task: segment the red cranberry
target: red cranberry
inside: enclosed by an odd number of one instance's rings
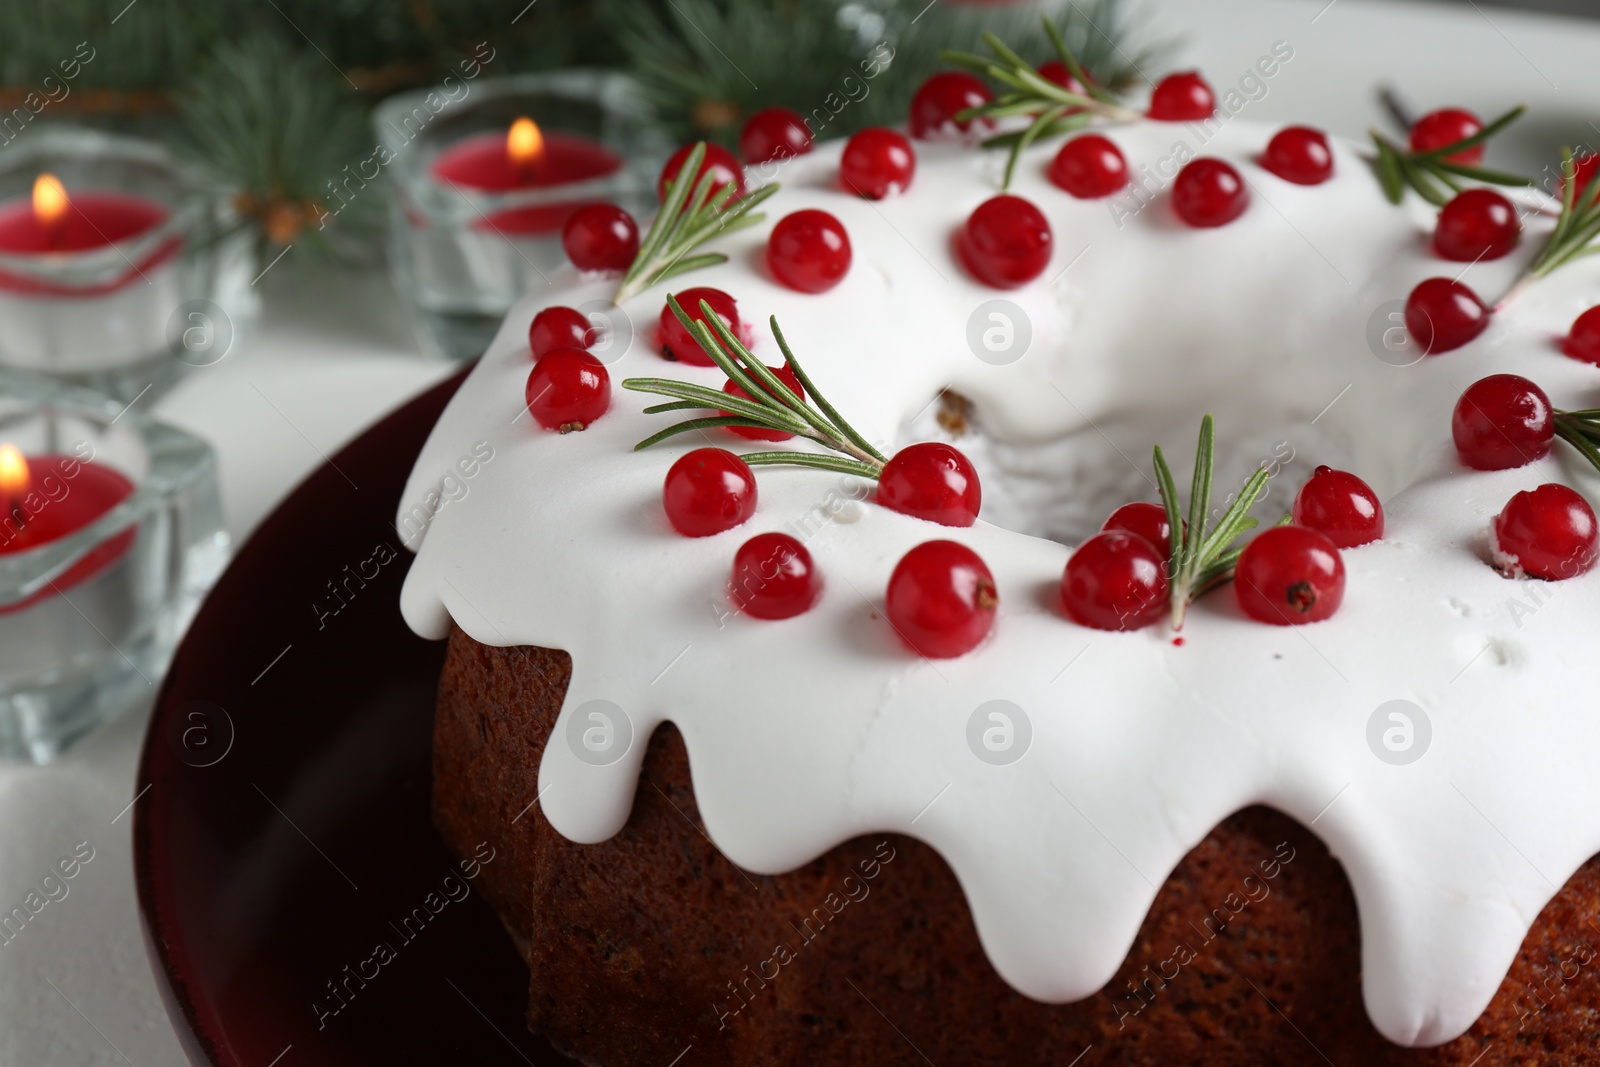
[[[1052,182],[1073,196],[1082,199],[1091,199],[1112,195],[1128,183],[1128,170],[1125,158],[1114,142],[1099,134],[1085,134],[1067,141],[1058,152],[1050,167],[1049,176]]]
[[[1169,611],[1169,585],[1166,573],[1167,558],[1146,539],[1123,530],[1112,530],[1094,535],[1073,552],[1065,568],[1060,587],[1061,602],[1068,616],[1078,623],[1097,629],[1119,631],[1138,629],[1155,622]]]
[[[705,158],[695,177],[696,182],[709,171],[715,175],[712,195],[731,183],[736,187],[735,197],[742,196],[745,190],[743,165],[731,152],[717,144],[707,142]],[[676,178],[693,149],[692,143],[677,150],[667,161],[658,180],[658,196],[664,203],[668,183]]]
[[[585,350],[565,348],[548,351],[534,366],[526,384],[525,397],[529,411],[543,428],[565,433],[584,429],[607,411],[610,402],[611,390],[608,372],[598,359]]]
[[[1212,89],[1197,72],[1182,72],[1168,75],[1157,84],[1152,95],[1148,118],[1161,121],[1197,121],[1211,118],[1215,112],[1215,98]]]
[[[1427,356],[1460,348],[1479,335],[1488,327],[1491,311],[1470,288],[1459,282],[1443,277],[1424,280],[1413,289],[1407,300],[1404,316],[1407,331]]]
[[[1175,178],[1172,195],[1174,208],[1181,219],[1190,226],[1201,228],[1219,227],[1239,218],[1249,205],[1249,191],[1238,171],[1226,162],[1213,158],[1203,157],[1186,164]]]
[[[1134,534],[1142,538],[1158,551],[1164,560],[1170,558],[1170,527],[1164,506],[1146,502],[1135,502],[1118,507],[1102,525],[1101,532],[1119,530]]]
[[[632,265],[640,244],[637,224],[628,212],[612,204],[594,204],[581,209],[570,216],[562,231],[563,248],[573,265],[583,271],[625,271]]]
[[[930,658],[950,658],[964,654],[977,646],[993,627],[999,597],[991,573],[978,555],[961,543],[937,539],[917,546],[905,555],[895,567],[888,584],[886,603],[888,618],[900,637],[913,651]]]
[[[983,203],[971,215],[960,233],[959,246],[963,261],[971,273],[984,283],[997,288],[1015,288],[1037,278],[1048,265],[1053,247],[1053,235],[1047,219],[1033,204],[1017,196],[999,195]]]
[[[1334,168],[1333,156],[1326,137],[1321,131],[1306,126],[1290,126],[1274,135],[1259,163],[1263,168],[1285,180],[1299,185],[1314,185],[1323,183],[1332,176]]]
[[[962,527],[974,525],[981,506],[981,485],[975,469],[965,455],[950,445],[938,442],[925,442],[901,448],[884,466],[879,477],[876,501],[886,508],[943,525]]]
[[[1463,462],[1477,470],[1499,470],[1520,467],[1546,456],[1551,448],[1555,430],[1553,410],[1548,397],[1538,385],[1526,378],[1511,374],[1497,374],[1479,380],[1464,391],[1455,408],[1452,421],[1453,440]]]
[[[680,457],[669,470],[663,486],[663,505],[669,521],[677,532],[690,537],[704,537],[740,525],[754,513],[757,501],[757,485],[749,466],[734,453],[719,448],[698,448]]]
[[[845,188],[866,199],[877,200],[903,192],[909,188],[915,173],[916,156],[910,141],[896,131],[879,127],[864,129],[851,137],[841,155],[840,170],[841,181]]]
[[[1517,245],[1521,227],[1515,208],[1507,198],[1495,191],[1480,187],[1465,190],[1446,204],[1439,214],[1433,241],[1435,250],[1443,258],[1456,261],[1474,262],[1480,259],[1498,259],[1512,251]]]
[[[840,221],[830,213],[815,209],[804,209],[786,216],[775,225],[767,243],[766,257],[769,268],[780,282],[791,289],[813,294],[827,291],[839,283],[848,271],[852,261],[852,248],[847,232]]]
[[[810,554],[798,540],[787,534],[771,532],[755,535],[736,552],[730,584],[730,598],[741,611],[756,618],[770,620],[785,619],[804,613],[813,605],[820,590],[820,581]]]
[[[1588,309],[1578,316],[1562,343],[1562,351],[1570,357],[1589,363],[1600,365],[1600,305]]]
[[[677,318],[670,305],[664,305],[659,317],[659,325],[662,354],[668,358],[699,366],[711,366],[715,363],[704,351],[699,343]],[[707,302],[735,336],[742,336],[742,325],[734,298],[720,290],[708,287],[694,287],[675,294],[680,306],[693,322],[707,322],[700,306],[702,301]]]
[[[596,340],[596,332],[590,320],[582,313],[570,307],[557,306],[544,309],[537,313],[530,324],[529,339],[531,352],[536,360],[553,350],[561,348],[585,349]]]
[[[740,135],[740,152],[746,163],[752,165],[785,160],[809,153],[812,149],[813,139],[810,129],[800,114],[788,108],[770,107],[757,112],[747,121]]]
[[[1339,548],[1350,548],[1378,540],[1384,532],[1384,512],[1376,495],[1366,483],[1356,475],[1324,465],[1316,467],[1311,479],[1301,488],[1294,501],[1292,516],[1294,524],[1322,533]]]
[[[1413,152],[1429,152],[1446,147],[1476,134],[1482,130],[1484,124],[1473,113],[1460,109],[1443,109],[1426,114],[1411,128],[1408,144]],[[1448,161],[1464,165],[1475,165],[1481,162],[1484,154],[1484,147],[1480,145],[1446,157]]]
[[[1595,513],[1583,496],[1563,484],[1550,483],[1515,494],[1493,521],[1491,531],[1492,551],[1496,568],[1509,577],[1530,577],[1559,581],[1585,573],[1593,567],[1600,552],[1600,544]]]
[[[922,84],[913,97],[910,110],[910,128],[912,136],[917,139],[953,136],[967,132],[972,126],[972,120],[958,121],[956,115],[968,109],[982,106],[994,98],[985,84],[972,74],[959,71],[947,71],[935,74]],[[990,125],[986,120],[982,125]]]
[[[731,426],[727,428],[730,433],[749,439],[767,441],[782,441],[791,439],[794,435],[783,431]],[[768,367],[793,393],[803,399],[805,394],[797,377],[788,365],[776,367]],[[723,392],[731,396],[749,399],[749,394],[740,386],[730,379],[723,387]],[[721,415],[731,415],[736,413],[721,411]]]
[[[1258,621],[1275,625],[1291,625],[1320,621],[1331,617],[1341,604],[1345,587],[1345,571],[1338,548],[1324,533],[1290,524],[1266,529],[1251,541],[1240,556],[1234,577],[1238,601],[1245,614]]]

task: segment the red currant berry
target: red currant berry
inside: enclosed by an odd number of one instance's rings
[[[1600,365],[1600,304],[1581,313],[1571,327],[1569,332],[1562,342],[1562,351],[1570,357],[1589,363]]]
[[[695,177],[696,182],[710,170],[714,175],[713,195],[732,182],[736,189],[735,198],[745,193],[744,172],[742,164],[731,152],[717,144],[707,142],[705,158]],[[658,197],[665,202],[667,184],[676,178],[693,149],[692,143],[677,150],[666,162],[658,180]]]
[[[715,363],[703,350],[700,344],[678,319],[669,304],[664,305],[659,317],[659,328],[661,351],[666,358],[698,366],[711,366]],[[700,305],[702,301],[708,303],[732,333],[742,338],[743,328],[734,298],[720,290],[708,287],[696,287],[681,291],[675,295],[684,312],[694,322],[707,322]]]
[[[1260,622],[1276,625],[1291,625],[1320,621],[1333,616],[1343,599],[1346,573],[1337,546],[1321,532],[1292,525],[1268,528],[1248,544],[1239,558],[1234,578],[1238,601],[1245,614]]]
[[[1170,557],[1170,528],[1165,509],[1162,505],[1145,502],[1135,502],[1118,507],[1102,525],[1101,532],[1122,531],[1141,537],[1159,552],[1163,560]]]
[[[1473,113],[1460,109],[1446,109],[1432,112],[1422,117],[1412,128],[1409,135],[1409,146],[1413,152],[1431,152],[1470,137],[1481,131],[1483,124]],[[1485,148],[1480,145],[1444,158],[1450,162],[1466,165],[1475,165],[1481,162]]]
[[[1052,182],[1076,198],[1091,199],[1112,195],[1128,183],[1128,170],[1125,158],[1114,142],[1099,134],[1085,134],[1066,141],[1050,165],[1049,176]]]
[[[916,155],[909,140],[894,130],[877,127],[863,130],[851,137],[841,155],[840,176],[844,187],[865,199],[876,200],[904,192],[911,184],[916,169]]]
[[[877,503],[892,510],[947,526],[970,527],[976,521],[981,505],[981,485],[975,469],[964,454],[950,445],[938,442],[926,442],[903,447],[886,463],[880,474],[876,498]]]
[[[1197,72],[1181,72],[1166,76],[1155,87],[1147,114],[1150,119],[1161,121],[1198,121],[1211,118],[1215,112],[1215,98],[1212,89]]]
[[[1484,188],[1471,188],[1460,193],[1445,205],[1438,216],[1433,242],[1435,251],[1443,258],[1456,261],[1473,262],[1482,259],[1498,259],[1512,251],[1517,245],[1521,228],[1515,208],[1509,200],[1498,192]]]
[[[563,348],[547,352],[535,365],[526,383],[525,398],[529,411],[542,427],[563,433],[582,430],[605,413],[609,406],[611,394],[609,375],[604,365],[590,353],[579,349]]]
[[[1248,189],[1238,171],[1226,162],[1213,158],[1203,157],[1192,161],[1184,166],[1174,181],[1172,199],[1175,211],[1184,222],[1193,227],[1202,228],[1220,227],[1236,219],[1244,213],[1250,202]]]
[[[944,539],[922,543],[908,552],[895,567],[888,584],[886,604],[888,619],[907,646],[928,658],[951,658],[964,654],[977,646],[993,627],[999,596],[991,573],[978,555],[961,543]]]
[[[1465,464],[1477,470],[1499,470],[1520,467],[1546,456],[1551,449],[1555,428],[1552,406],[1546,393],[1534,382],[1514,374],[1497,374],[1479,380],[1463,392],[1454,410],[1452,421],[1452,434],[1458,453]]]
[[[1496,569],[1510,578],[1531,577],[1548,580],[1564,580],[1590,571],[1600,554],[1600,541],[1595,513],[1582,495],[1562,484],[1550,483],[1515,494],[1491,524],[1491,548]]]
[[[580,209],[568,218],[562,232],[562,246],[574,266],[583,271],[625,271],[631,266],[639,247],[639,234],[636,222],[628,212],[612,204],[594,204]]]
[[[1103,630],[1123,631],[1138,629],[1157,621],[1170,610],[1166,557],[1146,539],[1121,529],[1098,533],[1077,548],[1067,562],[1060,586],[1061,604],[1069,617],[1082,625]]]
[[[727,427],[729,432],[738,436],[753,440],[774,441],[790,440],[794,435],[787,432],[746,427]],[[805,394],[797,377],[788,365],[776,367],[768,367],[793,393],[803,399]],[[723,392],[731,396],[749,399],[749,395],[743,388],[730,379],[723,387]],[[731,415],[736,413],[721,411],[720,415]]]
[[[754,513],[757,501],[757,485],[749,466],[734,453],[719,448],[698,448],[680,457],[669,470],[663,486],[663,505],[669,521],[676,531],[690,537],[708,536],[740,525]]]
[[[848,271],[852,261],[852,248],[847,232],[840,221],[830,213],[815,209],[804,209],[786,216],[775,225],[767,243],[766,257],[769,268],[778,281],[792,289],[813,294],[827,291],[839,283]]]
[[[1407,299],[1404,315],[1406,330],[1428,356],[1456,349],[1470,342],[1488,327],[1491,311],[1470,288],[1459,282],[1443,277],[1424,280],[1415,287]]]
[[[757,535],[743,544],[736,553],[730,583],[730,598],[741,611],[757,618],[770,620],[785,619],[804,613],[815,603],[820,589],[820,580],[810,555],[804,546],[791,535],[770,532]]]
[[[529,340],[531,352],[536,360],[555,349],[567,348],[586,349],[595,339],[595,330],[589,319],[582,313],[570,307],[556,306],[543,309],[534,316],[529,331]]]
[[[1037,278],[1048,265],[1053,247],[1053,235],[1048,221],[1040,210],[1025,199],[1010,195],[999,195],[981,204],[971,215],[960,233],[959,247],[962,258],[969,271],[981,281],[996,288],[1015,288]]]
[[[740,137],[740,153],[747,164],[752,165],[785,160],[809,153],[812,149],[813,137],[803,117],[791,109],[780,107],[770,107],[757,112],[744,125]]]
[[[954,137],[967,132],[972,126],[972,120],[958,121],[955,117],[964,110],[981,106],[993,99],[992,94],[985,84],[972,74],[958,71],[946,71],[934,75],[922,84],[913,97],[910,110],[910,129],[913,137],[922,140],[938,137]],[[981,124],[986,127],[992,124],[985,121]]]
[[[1285,180],[1299,185],[1316,185],[1325,182],[1332,176],[1334,169],[1333,156],[1325,135],[1319,130],[1302,126],[1290,126],[1274,134],[1260,160],[1261,167]]]
[[[1367,483],[1355,475],[1323,465],[1316,468],[1311,479],[1301,488],[1294,501],[1292,516],[1294,524],[1322,533],[1339,548],[1350,548],[1378,540],[1384,532],[1384,512],[1376,495]]]

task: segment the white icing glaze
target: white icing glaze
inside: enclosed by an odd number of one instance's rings
[[[872,204],[836,191],[837,143],[788,166],[764,224],[722,242],[732,261],[677,281],[732,292],[769,363],[780,360],[765,323],[774,313],[817,384],[868,437],[890,446],[929,426],[928,402],[946,385],[974,400],[984,439],[963,439],[985,474],[987,523],[956,531],[848,500],[861,486],[820,471],[761,468],[759,510],[746,526],[703,540],[672,534],[659,505],[662,476],[694,436],[635,454],[630,446],[675,416],[640,413],[651,398],[617,389],[610,412],[582,434],[539,432],[523,410],[527,323],[538,308],[605,298],[615,283],[569,276],[520,305],[441,418],[410,479],[403,516],[484,439],[496,453],[433,518],[404,588],[403,611],[418,633],[442,638],[452,618],[478,642],[568,649],[574,676],[539,778],[546,817],[573,841],[600,842],[624,826],[650,731],[669,719],[683,732],[705,829],[730,860],[754,872],[786,872],[855,834],[896,830],[932,844],[956,871],[992,963],[1022,993],[1049,1002],[1086,997],[1115,974],[1163,878],[1219,821],[1248,804],[1267,804],[1309,825],[1345,866],[1360,908],[1365,1002],[1378,1029],[1400,1044],[1432,1045],[1464,1032],[1489,1001],[1541,906],[1600,845],[1600,716],[1575,692],[1592,678],[1600,573],[1556,584],[1506,581],[1487,566],[1487,522],[1514,492],[1554,479],[1595,490],[1565,448],[1523,470],[1471,474],[1457,466],[1448,429],[1458,393],[1483,374],[1513,369],[1542,383],[1559,407],[1596,406],[1600,375],[1556,351],[1553,341],[1597,294],[1597,264],[1574,265],[1531,289],[1471,346],[1401,369],[1376,359],[1365,340],[1369,315],[1426,277],[1461,271],[1428,253],[1429,211],[1388,205],[1363,160],[1338,144],[1336,178],[1318,188],[1288,185],[1252,162],[1273,130],[1234,119],[1203,148],[1238,165],[1255,191],[1247,214],[1223,229],[1192,231],[1176,222],[1164,192],[1119,228],[1106,201],[1075,201],[1043,177],[1056,143],[1029,152],[1014,187],[1050,216],[1058,247],[1046,277],[1009,294],[980,287],[954,261],[951,233],[996,188],[1001,155],[920,143],[918,176],[907,195]],[[1218,415],[1222,486],[1289,448],[1295,454],[1259,515],[1275,519],[1314,463],[1351,468],[1377,488],[1389,512],[1384,541],[1345,552],[1349,590],[1335,619],[1280,629],[1245,620],[1226,589],[1195,607],[1180,648],[1164,626],[1122,635],[1082,629],[1060,616],[1054,591],[1070,549],[1029,533],[1082,536],[1125,499],[1154,499],[1148,448],[1160,442],[1185,472],[1202,412]],[[880,614],[891,567],[912,545],[937,537],[967,542],[994,570],[1002,601],[994,634],[958,660],[922,661],[902,648]],[[811,612],[779,623],[733,616],[721,593],[737,545],[775,528],[803,536],[827,584]],[[761,258],[772,221],[813,205],[843,220],[856,256],[845,282],[821,297],[787,291],[767,277]],[[964,341],[969,314],[997,296],[1026,308],[1035,335],[1028,355],[1008,367],[981,363]],[[591,767],[561,741],[574,708],[594,698],[615,701],[633,721],[633,746],[619,763]],[[982,763],[966,745],[968,717],[993,698],[1017,703],[1032,721],[1032,747],[1009,767]],[[1432,722],[1432,747],[1406,767],[1378,760],[1365,739],[1373,711],[1396,698],[1417,703]],[[660,286],[626,306],[640,334],[611,377],[666,374],[721,385],[720,371],[663,363],[652,343]],[[1200,141],[1192,127],[1150,123],[1108,131],[1136,168]],[[1549,228],[1537,219],[1512,257],[1470,267],[1464,280],[1496,300]]]

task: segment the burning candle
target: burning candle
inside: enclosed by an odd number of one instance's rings
[[[504,133],[494,132],[468,137],[444,150],[433,164],[432,175],[444,185],[481,193],[504,194],[544,189],[607,177],[622,169],[622,159],[596,141],[574,135],[543,131],[531,118],[519,117]],[[492,228],[513,236],[557,233],[571,213],[598,200],[579,198],[533,204],[496,211],[478,222],[478,228]]]
[[[62,182],[51,173],[43,173],[35,180],[31,197],[0,206],[0,253],[22,256],[45,256],[94,250],[138,237],[165,222],[169,212],[160,204],[141,197],[109,192],[87,192],[70,195]],[[174,253],[181,242],[175,238],[156,249],[134,268],[130,267],[113,287],[120,287],[138,278],[138,269],[147,269]],[[35,292],[48,291],[37,282],[0,270],[0,287]]]
[[[0,556],[37,549],[84,529],[131,495],[135,487],[129,479],[109,467],[71,455],[50,453],[28,457],[11,443],[0,443],[0,499],[5,506],[0,518]],[[131,527],[116,534],[83,554],[48,586],[30,598],[0,608],[0,615],[20,611],[55,593],[64,592],[96,576],[126,553],[137,531]]]

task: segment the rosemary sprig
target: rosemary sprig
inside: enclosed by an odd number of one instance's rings
[[[1571,411],[1559,411],[1554,414],[1555,433],[1580,453],[1592,465],[1600,471],[1600,408]]]
[[[674,398],[672,402],[645,408],[646,413],[711,409],[731,414],[690,419],[667,428],[636,444],[636,452],[680,433],[732,426],[780,431],[812,440],[841,455],[827,455],[793,450],[747,453],[740,457],[749,465],[794,465],[852,474],[876,480],[887,460],[830,405],[800,365],[785,339],[774,315],[769,324],[786,364],[800,383],[806,397],[797,395],[735,336],[705,300],[699,306],[705,321],[692,320],[675,299],[669,294],[667,304],[713,362],[750,397],[746,400],[702,385],[670,379],[638,378],[623,380],[623,388]]]
[[[1205,525],[1209,510],[1214,472],[1215,434],[1213,417],[1208,414],[1202,420],[1189,502],[1187,526],[1180,515],[1176,487],[1160,446],[1154,448],[1154,464],[1160,495],[1167,514],[1171,544],[1168,570],[1173,628],[1181,630],[1189,603],[1230,579],[1243,547],[1233,546],[1239,537],[1259,524],[1248,513],[1264,492],[1270,475],[1264,466],[1251,475],[1233,502],[1208,532]]]
[[[961,122],[1031,116],[1033,120],[1025,130],[1002,133],[983,141],[984,148],[1006,147],[1011,149],[1001,188],[1009,188],[1022,152],[1041,138],[1065,134],[1088,126],[1096,117],[1120,121],[1137,121],[1141,115],[1122,104],[1118,97],[1096,84],[1069,50],[1053,22],[1045,16],[1044,27],[1063,65],[1086,91],[1075,93],[1044,78],[1035,68],[991,32],[985,32],[982,39],[995,55],[993,59],[970,53],[948,50],[940,52],[940,58],[1010,87],[1010,91],[985,104],[962,111],[955,117]]]
[[[1447,158],[1485,143],[1521,117],[1527,107],[1519,105],[1488,124],[1471,136],[1427,152],[1416,152],[1396,144],[1377,130],[1370,131],[1377,153],[1374,163],[1376,173],[1387,197],[1394,204],[1401,204],[1408,185],[1427,201],[1441,207],[1465,188],[1460,179],[1506,186],[1530,186],[1534,181],[1522,176],[1454,162]]]
[[[654,284],[683,273],[724,262],[729,258],[723,253],[689,254],[713,237],[758,224],[766,217],[752,210],[776,192],[780,186],[775,181],[736,199],[738,190],[731,182],[713,194],[715,174],[709,170],[696,181],[707,152],[706,142],[697,142],[675,178],[668,183],[666,196],[612,302],[616,306]]]
[[[1600,167],[1580,191],[1577,186],[1577,162],[1571,148],[1563,148],[1561,168],[1564,181],[1562,204],[1556,225],[1540,255],[1530,265],[1527,272],[1531,278],[1541,278],[1574,259],[1600,251],[1594,242],[1600,234]]]

